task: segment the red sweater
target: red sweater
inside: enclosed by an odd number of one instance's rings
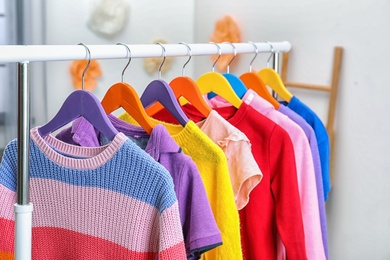
[[[276,235],[279,233],[286,250],[288,260],[306,260],[306,252],[302,219],[297,182],[295,160],[292,142],[285,130],[243,102],[238,110],[233,107],[218,108],[214,109],[248,137],[251,142],[253,155],[263,174],[263,178],[259,185],[252,191],[249,202],[245,208],[239,211],[241,226],[241,237],[244,259],[251,260],[263,259],[268,260],[276,259]],[[185,105],[183,109],[189,117],[196,122],[201,120],[203,116],[194,108],[190,105]],[[175,123],[171,116],[164,110],[154,116],[163,121]]]

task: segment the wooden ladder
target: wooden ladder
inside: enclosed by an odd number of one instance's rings
[[[281,78],[284,83],[286,87],[292,87],[312,90],[319,91],[325,91],[330,93],[328,109],[328,116],[326,126],[327,131],[329,136],[331,153],[330,161],[331,181],[332,185],[334,181],[334,170],[335,142],[334,119],[335,119],[336,103],[338,93],[339,79],[340,74],[342,57],[343,49],[342,47],[335,47],[334,50],[333,66],[331,78],[331,86],[309,84],[293,82],[287,80],[288,65],[289,57],[289,53],[283,53],[282,60]]]

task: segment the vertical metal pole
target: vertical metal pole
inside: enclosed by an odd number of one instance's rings
[[[18,63],[18,167],[17,190],[17,203],[21,205],[29,204],[29,178],[28,174],[29,164],[29,141],[30,121],[29,123],[30,115],[30,109],[29,105],[30,101],[29,84],[29,63]]]
[[[272,62],[272,67],[279,75],[280,73],[280,54],[279,52],[275,52],[273,53]],[[273,90],[272,91],[272,95],[277,101],[278,97],[277,93]]]
[[[20,260],[31,259],[32,218],[33,205],[29,201],[29,144],[30,140],[29,136],[30,132],[30,100],[29,77],[29,62],[24,62],[22,63],[18,63],[18,139],[18,162],[17,185],[17,202],[14,206],[15,216],[15,259]]]

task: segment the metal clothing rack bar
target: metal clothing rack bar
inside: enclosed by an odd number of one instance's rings
[[[0,47],[0,63],[5,62],[18,62],[18,162],[17,185],[17,202],[14,206],[15,216],[15,260],[31,260],[32,238],[32,216],[33,206],[29,199],[29,153],[30,107],[29,63],[37,61],[54,61],[77,60],[87,59],[86,55],[85,48],[79,45],[4,45]],[[126,49],[119,45],[87,45],[91,53],[91,59],[116,59],[127,58],[128,54]],[[163,54],[160,46],[155,44],[139,44],[137,45],[128,45],[131,51],[131,58],[161,57]],[[254,43],[259,52],[271,52],[271,46],[273,47],[274,55],[274,61],[278,64],[279,59],[278,54],[281,52],[288,52],[292,45],[286,41],[282,42],[261,42]],[[208,55],[217,54],[216,45],[204,43],[206,44],[189,44],[193,56]],[[166,51],[166,56],[188,56],[188,50],[185,45],[177,44],[164,44]],[[236,48],[237,54],[252,53],[256,51],[252,43],[233,43]],[[221,44],[220,46],[222,54],[229,54],[235,51],[231,45]]]
[[[0,62],[49,61],[81,60],[86,58],[85,47],[78,45],[28,45],[24,46],[20,45],[4,45],[0,47]],[[91,59],[119,59],[128,57],[127,50],[120,45],[90,45],[86,44],[90,50],[91,54]],[[136,58],[157,57],[162,56],[162,51],[160,46],[156,44],[136,44],[127,46],[131,49],[131,57]],[[210,55],[218,53],[215,44],[205,44],[189,44],[193,56]],[[181,44],[164,44],[167,56],[188,56],[188,50],[186,46]],[[253,44],[247,43],[234,43],[238,54],[251,53],[255,52]],[[277,52],[288,52],[291,47],[290,42],[284,41],[282,42],[272,42],[273,49]],[[270,44],[265,43],[255,43],[259,52],[270,52]],[[223,55],[233,53],[233,49],[231,45],[225,44],[219,44]]]

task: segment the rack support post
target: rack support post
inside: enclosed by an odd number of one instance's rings
[[[29,144],[30,140],[29,136],[30,132],[30,103],[29,68],[29,62],[18,63],[18,134],[17,138],[18,158],[17,187],[17,202],[14,206],[15,218],[15,260],[30,260],[32,252],[32,217],[33,205],[29,201],[29,153],[30,149]]]

